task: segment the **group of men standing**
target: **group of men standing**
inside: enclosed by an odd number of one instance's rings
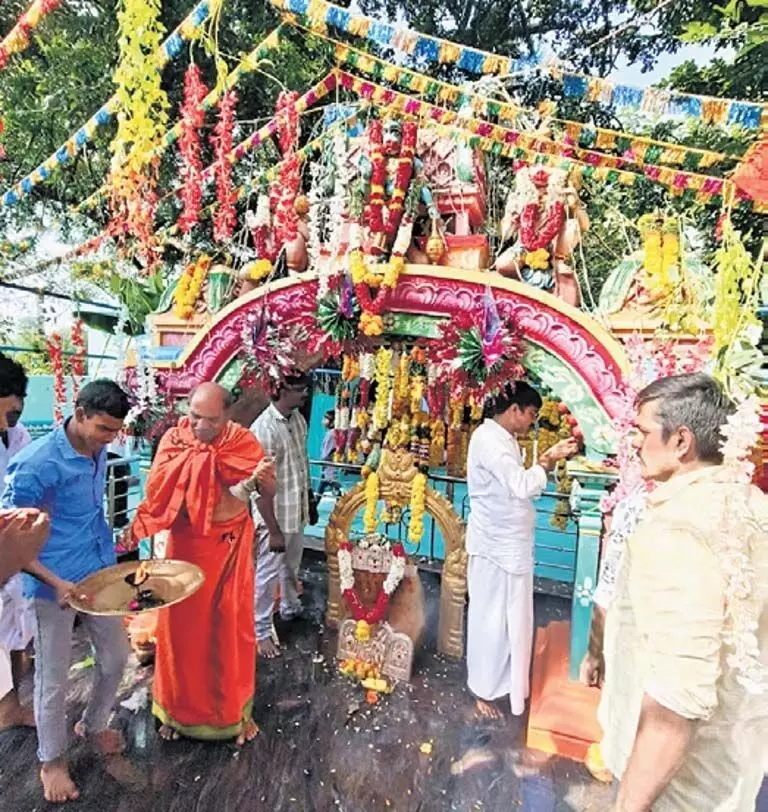
[[[746,812],[752,810],[763,776],[768,707],[768,497],[736,481],[724,463],[719,438],[733,407],[716,382],[703,374],[663,379],[640,392],[634,442],[647,480],[656,485],[611,559],[615,577],[606,615],[598,611],[583,676],[590,683],[605,681],[600,716],[606,765],[619,780],[617,812]],[[312,500],[306,451],[307,426],[299,411],[308,398],[308,380],[300,376],[282,379],[270,405],[248,430],[228,420],[230,393],[215,384],[202,384],[190,394],[188,415],[164,435],[149,473],[145,498],[121,540],[127,550],[159,531],[169,530],[168,556],[198,564],[207,576],[203,588],[159,619],[153,705],[162,736],[247,742],[259,731],[252,717],[256,656],[277,657],[281,650],[272,621],[278,583],[281,615],[288,620],[300,612],[298,572]],[[3,612],[15,637],[5,648],[24,649],[30,620],[35,638],[34,714],[45,798],[58,803],[79,797],[67,764],[66,696],[75,612],[67,602],[80,579],[116,562],[115,545],[103,508],[107,446],[118,436],[129,408],[128,396],[112,381],[94,381],[80,390],[72,416],[52,433],[34,442],[16,432],[26,390],[24,371],[0,354],[0,462],[8,466],[0,514],[0,584],[4,584]],[[549,470],[578,450],[572,439],[556,444],[526,468],[516,439],[535,422],[542,398],[528,384],[508,384],[487,404],[488,417],[471,438],[468,460],[468,682],[482,716],[501,716],[497,700],[507,697],[512,715],[523,714],[528,695],[533,628],[533,499],[545,490]],[[80,618],[95,650],[94,684],[76,731],[110,762],[119,758],[125,742],[108,724],[128,654],[126,636],[119,620],[84,615]],[[0,725],[32,723],[13,689],[6,662]],[[25,570],[24,601],[10,575]]]
[[[229,421],[230,393],[214,383],[201,384],[189,397],[189,412],[162,439],[149,474],[145,497],[120,541],[127,551],[157,532],[169,530],[167,555],[199,565],[206,576],[202,589],[169,612],[159,613],[153,707],[163,738],[233,739],[241,745],[259,732],[252,716],[257,648],[263,656],[278,656],[280,649],[272,621],[276,587],[280,583],[281,615],[291,619],[302,611],[296,588],[311,495],[306,447],[306,424],[299,410],[309,396],[306,376],[282,379],[270,405],[249,430]],[[128,395],[113,381],[97,380],[85,385],[77,397],[73,415],[51,433],[15,453],[8,467],[2,499],[5,537],[28,545],[6,570],[25,570],[23,610],[31,616],[35,641],[34,715],[44,795],[48,801],[63,802],[79,798],[67,761],[66,695],[76,612],[68,604],[79,580],[116,562],[116,547],[104,511],[107,446],[117,438],[130,407]],[[119,618],[79,615],[95,651],[94,683],[75,735],[85,738],[116,769],[126,742],[108,724],[130,650]],[[21,410],[27,380],[18,364],[0,356],[0,431],[8,429],[6,414]],[[0,721],[8,726],[32,722],[12,689],[0,703]],[[11,374],[23,377],[24,391],[20,396],[7,392]],[[14,512],[29,509],[24,515],[26,538]],[[11,603],[4,595],[3,616]],[[4,586],[17,589],[13,579]]]

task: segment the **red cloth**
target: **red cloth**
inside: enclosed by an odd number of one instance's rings
[[[175,606],[159,611],[155,673],[153,693],[153,713],[165,724],[194,739],[225,739],[239,735],[250,716],[255,686],[256,647],[253,613],[254,600],[253,523],[245,506],[234,518],[214,524],[213,514],[225,489],[249,477],[265,454],[252,433],[230,422],[212,445],[196,441],[186,418],[163,437],[147,481],[146,498],[138,509],[133,532],[139,539],[170,528],[167,556],[197,564],[205,573],[204,585],[192,596]]]
[[[230,487],[249,477],[264,456],[262,447],[250,432],[237,424],[229,422],[214,443],[206,444],[197,440],[191,430],[189,419],[185,417],[162,438],[146,484],[145,497],[137,512],[132,534],[137,538],[146,538],[172,526],[183,507],[195,532],[205,534],[210,531],[214,509],[220,501],[223,487]]]

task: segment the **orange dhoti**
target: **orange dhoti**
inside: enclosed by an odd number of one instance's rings
[[[228,739],[240,735],[245,721],[250,719],[255,686],[256,648],[253,615],[254,570],[252,553],[254,526],[245,508],[242,513],[226,522],[212,525],[209,535],[196,534],[189,522],[179,517],[173,525],[168,543],[167,556],[197,564],[206,575],[202,587],[191,597],[174,607],[160,612],[157,630],[157,647],[153,696],[153,714],[164,724],[186,736],[198,739]]]
[[[265,453],[251,433],[231,422],[210,445],[196,441],[187,418],[182,418],[178,426],[168,431],[161,442],[147,481],[145,500],[139,505],[132,527],[133,538],[143,538],[168,528],[170,532],[166,557],[190,562],[201,567],[206,580],[196,593],[179,604],[159,611],[154,689],[153,713],[166,725],[193,739],[225,739],[238,737],[250,719],[255,685],[254,571],[253,558],[254,527],[246,506],[229,493],[229,488],[250,477]]]

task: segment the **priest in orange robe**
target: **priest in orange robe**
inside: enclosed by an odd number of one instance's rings
[[[228,420],[229,392],[213,382],[199,385],[190,396],[189,414],[163,436],[147,480],[146,494],[126,535],[125,546],[134,548],[139,540],[169,529],[167,557],[195,563],[204,571],[205,582],[195,594],[174,607],[159,612],[152,713],[161,721],[160,734],[165,739],[184,737],[207,740],[235,739],[239,745],[254,738],[258,730],[251,716],[255,685],[256,650],[253,617],[254,560],[253,551],[254,527],[247,505],[251,491],[274,494],[274,467],[251,432]]]

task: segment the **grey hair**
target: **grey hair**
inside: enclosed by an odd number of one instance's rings
[[[695,437],[696,445],[695,451],[699,461],[720,464],[723,459],[721,448],[722,439],[721,430],[735,406],[725,393],[721,385],[711,376],[701,373],[670,376],[659,379],[638,392],[635,405],[639,408],[646,403],[657,401],[656,418],[662,427],[662,438],[665,442],[676,431],[683,427],[688,428]]]

